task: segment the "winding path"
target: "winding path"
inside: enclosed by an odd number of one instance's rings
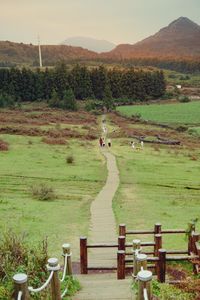
[[[106,183],[91,205],[91,217],[89,235],[89,243],[116,243],[117,241],[116,225],[115,218],[112,207],[112,201],[119,185],[119,173],[116,162],[115,156],[108,151],[107,146],[101,150],[106,159],[108,174]],[[115,299],[126,300],[131,299],[130,280],[122,280],[118,281],[116,278],[116,273],[112,273],[108,274],[99,274],[79,275],[78,278],[83,289],[72,299],[77,300],[117,300]],[[91,267],[96,267],[100,266],[107,267],[116,266],[117,261],[116,257],[117,257],[116,249],[110,248],[90,249],[88,256],[88,265]]]

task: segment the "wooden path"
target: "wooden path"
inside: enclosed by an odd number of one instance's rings
[[[115,156],[108,151],[107,146],[101,150],[106,159],[107,163],[108,175],[106,183],[91,205],[91,218],[89,236],[89,243],[117,243],[117,238],[115,218],[112,207],[112,201],[119,185],[119,173],[116,162]],[[99,274],[79,275],[78,278],[82,287],[81,291],[72,299],[77,300],[112,300],[116,299],[127,300],[131,299],[131,279],[121,280],[117,280],[117,273],[101,273]],[[107,267],[117,266],[117,248],[107,248],[101,249],[90,249],[88,256],[88,263],[89,267],[96,267],[100,266]]]

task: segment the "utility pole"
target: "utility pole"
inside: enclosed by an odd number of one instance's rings
[[[42,60],[41,49],[40,42],[40,38],[38,35],[38,42],[39,56],[39,65],[41,69],[42,67]]]

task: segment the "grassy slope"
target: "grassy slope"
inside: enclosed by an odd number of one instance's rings
[[[117,108],[117,110],[124,114],[128,116],[130,116],[134,114],[141,114],[142,119],[155,121],[156,122],[164,123],[187,124],[199,124],[200,122],[200,101],[198,102],[183,103],[169,104],[164,104],[166,105],[160,104],[144,105],[126,106],[122,106]]]
[[[101,188],[106,177],[105,163],[95,146],[95,142],[86,142],[71,140],[68,146],[50,145],[42,143],[40,137],[27,137],[21,136],[1,135],[0,138],[9,142],[10,146],[10,150],[4,153],[0,151],[0,159],[1,163],[0,174],[0,227],[1,231],[7,228],[12,228],[16,231],[26,233],[30,242],[34,243],[46,236],[48,236],[51,255],[57,255],[63,242],[69,242],[73,244],[73,253],[78,251],[78,236],[82,234],[86,234],[89,226],[89,211],[90,203]],[[54,188],[58,197],[56,200],[49,202],[44,202],[33,199],[29,189],[32,186],[36,186],[42,182]],[[73,153],[76,162],[72,165],[66,164],[66,156]]]
[[[116,155],[120,172],[121,184],[114,200],[114,209],[118,223],[126,223],[129,229],[152,229],[155,222],[161,222],[165,228],[187,228],[187,222],[200,216],[198,211],[199,205],[199,190],[185,188],[187,187],[199,188],[199,176],[200,168],[198,162],[200,158],[200,152],[187,149],[178,149],[171,147],[160,146],[155,148],[145,144],[145,149],[134,151],[130,146],[131,139],[118,139],[113,140],[112,152]],[[180,248],[185,244],[184,237],[171,236],[164,239],[167,241],[167,247],[176,248]],[[137,128],[138,124],[132,125]]]

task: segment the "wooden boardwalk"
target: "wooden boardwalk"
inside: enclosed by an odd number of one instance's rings
[[[102,154],[105,156],[107,163],[108,174],[106,183],[91,205],[91,217],[89,235],[89,243],[117,243],[117,235],[115,218],[112,207],[112,202],[119,185],[119,173],[116,162],[115,156],[109,152],[106,147],[102,149]],[[81,275],[77,276],[82,287],[81,291],[77,293],[73,300],[127,300],[131,299],[131,279],[121,280],[117,280],[117,273],[100,273],[96,274]],[[88,267],[117,267],[117,248],[101,248],[99,249],[89,249],[88,256]]]
[[[136,298],[133,298],[131,291],[131,279],[120,280],[116,280],[116,275],[115,273],[112,273],[108,274],[95,274],[83,275],[79,275],[78,278],[82,286],[82,287],[81,291],[77,293],[73,299],[74,300],[133,300]]]

